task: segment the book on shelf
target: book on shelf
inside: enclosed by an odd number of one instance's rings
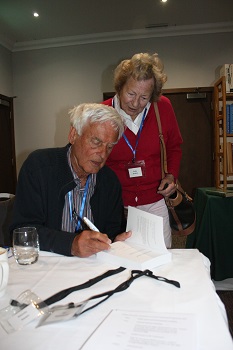
[[[226,93],[230,93],[233,92],[233,64],[224,64],[220,69],[220,77],[223,76],[225,76],[226,84]]]
[[[228,197],[233,197],[233,188],[229,188],[225,190],[220,188],[210,187],[212,188],[207,188],[206,190],[206,194],[213,195],[213,196]]]
[[[232,152],[233,144],[231,142],[227,142],[227,170],[228,174],[232,174],[233,172],[233,159]]]
[[[226,107],[226,130],[227,134],[230,134],[230,104],[227,104]]]
[[[226,130],[227,134],[233,134],[233,104],[226,104]]]
[[[97,253],[97,257],[102,261],[116,265],[125,267],[129,269],[137,269],[141,270],[154,268],[161,265],[171,262],[171,254],[167,249],[165,245],[163,233],[163,218],[129,206],[128,211],[127,226],[126,231],[132,230],[132,236],[125,241],[120,241],[112,243],[110,249],[108,250]]]
[[[233,134],[233,104],[230,104],[229,111],[229,120],[230,118],[229,125],[229,130],[230,128],[229,133],[232,134]]]

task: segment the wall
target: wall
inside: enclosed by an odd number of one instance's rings
[[[0,46],[0,94],[10,97],[13,95],[13,87],[12,68],[12,55],[11,51],[10,51],[1,45]]]
[[[15,127],[16,153],[18,170],[27,155],[34,149],[47,147],[62,146],[67,143],[67,137],[69,126],[68,110],[79,103],[86,102],[101,102],[103,91],[113,91],[113,70],[120,60],[130,57],[137,52],[158,52],[164,63],[168,79],[165,88],[199,87],[212,86],[217,75],[219,67],[225,63],[233,63],[233,46],[228,44],[233,42],[233,33],[219,33],[217,34],[207,34],[158,38],[154,38],[80,45],[18,52],[13,53],[14,94],[18,96],[15,101]]]

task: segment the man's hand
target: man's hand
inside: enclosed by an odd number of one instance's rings
[[[124,241],[132,235],[132,231],[127,231],[129,232],[124,232],[120,234],[119,234],[115,237],[114,242],[120,241]]]
[[[110,240],[106,234],[103,234],[99,232],[86,230],[84,231],[83,231],[75,237],[72,244],[71,253],[72,255],[84,258],[84,257],[88,257],[101,251],[110,249],[111,240]]]

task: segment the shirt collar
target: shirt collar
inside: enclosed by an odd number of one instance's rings
[[[151,103],[149,101],[141,113],[140,112],[133,122],[130,116],[121,109],[119,99],[117,95],[116,94],[113,98],[114,107],[120,115],[122,115],[124,119],[126,125],[136,136],[139,130],[144,113],[145,109],[147,109],[146,116],[150,107]]]

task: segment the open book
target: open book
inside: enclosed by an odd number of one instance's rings
[[[128,209],[128,215],[126,231],[132,230],[132,236],[125,241],[112,243],[110,250],[104,251],[97,253],[97,257],[101,260],[118,266],[122,266],[131,269],[137,269],[141,270],[153,268],[171,261],[171,254],[166,248],[163,235],[163,218],[129,206]]]

